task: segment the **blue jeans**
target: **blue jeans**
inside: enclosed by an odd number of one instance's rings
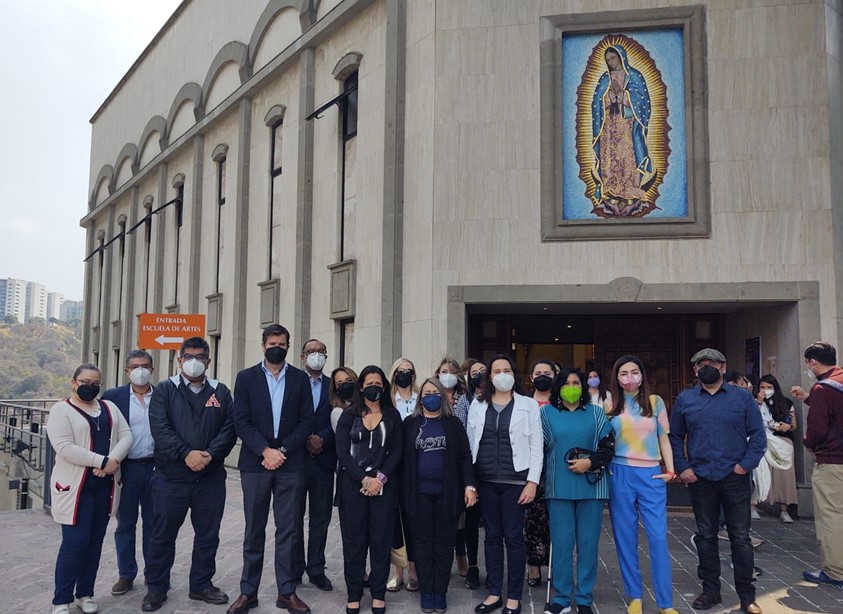
[[[698,476],[698,481],[688,486],[698,530],[696,541],[699,560],[698,574],[705,593],[721,594],[719,549],[718,542],[719,514],[722,505],[731,546],[731,555],[734,568],[734,582],[741,605],[745,606],[755,601],[755,590],[753,573],[754,555],[749,536],[751,487],[749,474],[741,475],[733,472],[719,481],[707,480]]]
[[[142,517],[142,547],[144,562],[148,561],[153,518],[151,487],[154,464],[150,462],[141,463],[127,458],[121,465],[122,483],[122,490],[117,520],[117,527],[114,535],[117,557],[119,577],[132,581],[136,578],[138,571],[136,556],[136,527],[140,509]]]
[[[597,574],[599,537],[601,533],[603,511],[605,503],[602,499],[567,500],[559,499],[547,499],[552,549],[552,582],[555,593],[553,602],[566,607],[571,606],[571,598],[574,591],[574,551],[576,547],[576,568],[577,584],[574,596],[576,605],[589,605],[593,604],[593,593]]]
[[[83,487],[79,496],[75,525],[62,524],[62,541],[57,557],[55,571],[55,590],[52,604],[57,605],[74,603],[74,588],[76,597],[93,596],[96,577],[98,570],[104,537],[107,529],[112,488],[103,486],[93,489]]]
[[[667,540],[666,487],[664,480],[652,478],[661,473],[660,467],[637,467],[611,463],[611,492],[609,503],[613,531],[624,587],[625,594],[632,599],[642,599],[643,588],[638,549],[639,537],[639,515],[647,535],[653,582],[657,606],[664,609],[673,607],[671,560]]]
[[[191,567],[189,575],[189,591],[200,592],[212,586],[211,580],[216,571],[215,559],[219,543],[219,531],[225,505],[226,494],[225,471],[220,471],[199,481],[191,482],[170,482],[155,473],[152,480],[153,514],[153,528],[147,563],[147,579],[149,592],[166,594],[169,589],[170,572],[175,558],[175,545],[178,534],[189,510],[194,533]]]
[[[524,486],[515,484],[507,484],[488,482],[481,482],[478,486],[478,497],[482,502],[481,511],[485,528],[485,540],[484,544],[487,575],[490,595],[502,595],[504,556],[504,541],[506,544],[507,574],[507,598],[520,601],[522,596],[526,561],[526,550],[524,532],[525,507],[517,503]]]

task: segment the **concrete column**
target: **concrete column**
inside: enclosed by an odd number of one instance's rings
[[[124,248],[126,257],[125,304],[121,315],[122,323],[122,331],[121,346],[124,359],[132,349],[136,347],[136,340],[134,336],[134,324],[136,319],[135,306],[137,272],[138,258],[137,260],[138,234],[143,228],[138,228],[136,232],[130,235],[126,235]],[[133,228],[140,218],[139,186],[134,186],[131,190],[129,219],[127,223],[126,230]],[[118,365],[118,370],[123,365]]]
[[[236,191],[234,216],[234,283],[231,289],[233,321],[231,373],[243,368],[245,361],[245,345],[248,286],[248,274],[249,179],[250,167],[252,102],[250,98],[245,98],[239,103],[238,114],[239,131],[238,138],[238,149],[236,171]]]
[[[307,48],[301,52],[299,68],[298,148],[299,154],[297,184],[296,219],[296,236],[298,237],[295,260],[295,295],[298,299],[297,312],[292,332],[292,342],[294,347],[303,343],[310,335],[311,306],[312,226],[314,146],[314,122],[305,119],[314,108],[315,94],[315,52],[313,48]]]
[[[201,230],[203,208],[202,204],[203,186],[204,135],[198,133],[193,140],[193,170],[191,186],[189,239],[189,259],[185,279],[188,288],[187,309],[188,313],[199,313],[200,272],[201,260],[200,256]],[[185,203],[184,209],[186,213],[187,208]]]

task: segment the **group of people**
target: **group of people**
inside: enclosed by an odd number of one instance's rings
[[[324,375],[328,348],[315,338],[301,346],[301,370],[289,363],[290,333],[275,323],[262,333],[262,361],[237,373],[233,395],[224,384],[207,376],[211,349],[202,337],[186,339],[178,352],[179,373],[152,386],[153,358],[142,349],[130,352],[125,369],[130,384],[101,393],[101,373],[95,365],[80,365],[72,379],[72,395],[52,408],[47,428],[57,456],[52,478],[52,514],[63,530],[56,566],[53,614],[67,614],[74,599],[84,614],[95,614],[94,585],[109,517],[115,512],[118,577],[111,594],[127,594],[138,575],[135,534],[140,510],[146,592],[142,611],[158,611],[167,599],[178,533],[189,511],[195,535],[189,577],[189,598],[213,604],[228,604],[229,596],[212,583],[226,494],[225,459],[240,438],[238,463],[244,512],[243,566],[238,595],[227,611],[236,614],[257,607],[270,507],[275,523],[274,564],[278,607],[299,614],[311,612],[295,591],[304,578],[321,591],[334,589],[325,572],[325,548],[333,505],[339,510],[347,614],[358,614],[368,586],[373,614],[385,613],[387,592],[405,588],[419,591],[421,611],[444,613],[454,558],[468,588],[480,588],[479,527],[483,523],[487,597],[474,608],[476,613],[520,614],[526,568],[530,586],[541,584],[541,566],[550,565],[554,596],[546,612],[591,614],[604,509],[607,502],[629,614],[642,613],[643,586],[638,549],[639,519],[647,535],[656,604],[662,614],[674,614],[671,565],[667,541],[667,483],[679,479],[689,488],[698,530],[695,539],[703,590],[692,606],[703,611],[721,602],[720,565],[717,542],[722,509],[731,544],[736,589],[743,612],[758,614],[753,575],[754,556],[749,536],[753,473],[767,450],[767,433],[793,432],[778,381],[761,378],[768,419],[740,381],[727,382],[726,357],[712,347],[697,352],[691,360],[698,383],[677,396],[670,418],[662,398],[650,393],[644,363],[632,354],[617,359],[606,384],[599,375],[540,359],[530,367],[528,395],[513,358],[500,354],[486,361],[443,359],[430,377],[419,376],[411,360],[400,357],[387,372],[372,364],[357,372],[343,365]],[[843,586],[839,523],[843,450],[843,403],[843,373],[829,344],[813,344],[804,353],[809,368],[822,380],[807,393],[797,386],[790,393],[811,406],[805,443],[818,456],[813,485],[823,569],[805,573],[806,580]],[[787,486],[776,486],[771,500],[788,505]]]

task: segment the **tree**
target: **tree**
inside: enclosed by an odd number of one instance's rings
[[[13,325],[18,323],[17,317],[13,314],[6,314],[2,319],[3,324],[8,324]]]

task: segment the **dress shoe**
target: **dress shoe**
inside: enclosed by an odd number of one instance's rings
[[[143,599],[142,604],[142,611],[149,612],[159,610],[167,599],[167,595],[164,593],[158,593],[148,592]]]
[[[386,590],[390,592],[399,592],[404,585],[404,579],[402,578],[391,577],[388,581],[386,585]],[[365,587],[365,581],[364,584]]]
[[[431,593],[423,593],[423,591],[420,595],[420,603],[421,611],[427,614],[431,614],[434,610],[434,595]]]
[[[385,614],[386,610],[386,606],[376,606],[372,605],[371,610],[372,614]]]
[[[479,575],[479,570],[477,566],[472,566],[468,568],[465,581],[464,583],[466,588],[473,590],[479,588],[480,584]]]
[[[126,593],[131,589],[133,585],[133,581],[122,577],[112,586],[111,593],[114,596],[118,596],[122,595]]]
[[[227,613],[230,614],[245,614],[250,609],[258,607],[258,599],[257,595],[251,596],[245,594],[241,594],[232,605],[228,608]]]
[[[693,601],[692,608],[696,610],[707,610],[722,602],[722,597],[718,594],[704,592]]]
[[[541,586],[542,582],[541,571],[539,570],[539,576],[534,578],[529,576],[527,582],[529,586],[534,588],[537,587]]]
[[[503,600],[499,597],[496,601],[490,604],[481,603],[474,608],[475,612],[479,614],[485,614],[493,611],[502,607],[503,605]]]
[[[435,594],[434,597],[434,607],[435,611],[439,614],[444,614],[447,610],[447,596],[444,594]]]
[[[279,595],[276,601],[276,606],[281,609],[287,609],[289,612],[297,614],[310,614],[311,610],[294,592],[287,597]]]
[[[520,614],[522,610],[521,602],[519,601],[518,605],[516,608],[512,608],[506,607],[502,610],[502,614]]]
[[[359,606],[355,608],[353,608],[346,606],[346,614],[359,614],[360,609]]]
[[[754,602],[746,605],[742,605],[740,611],[749,614],[763,614],[762,610],[758,604]]]
[[[333,587],[332,583],[324,574],[319,576],[309,577],[309,583],[313,585],[322,591],[332,591]]]
[[[215,586],[212,585],[201,591],[190,591],[188,595],[190,599],[202,601],[210,604],[219,605],[224,604],[228,602],[228,595]]]

